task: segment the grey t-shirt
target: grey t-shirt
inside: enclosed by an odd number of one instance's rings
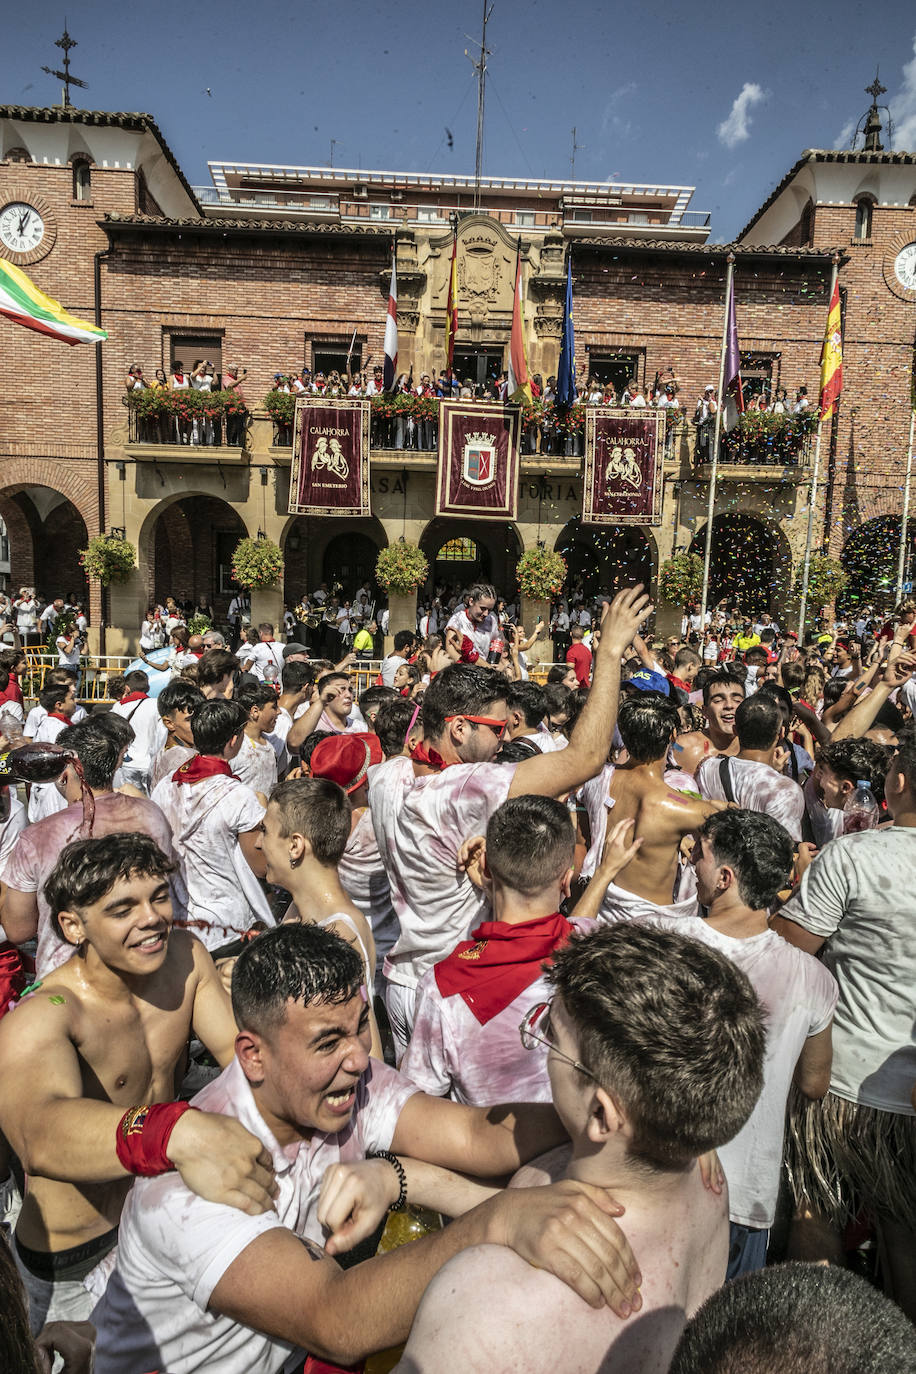
[[[803,875],[799,888],[780,913],[826,941],[822,958],[838,982],[840,993],[834,1019],[831,1091],[841,1097],[874,1108],[912,1116],[911,1092],[916,1078],[916,919],[913,908],[913,891],[916,874],[916,828],[895,826],[838,837],[823,848]]]

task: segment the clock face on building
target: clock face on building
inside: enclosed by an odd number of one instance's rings
[[[13,253],[20,254],[30,253],[40,247],[45,236],[45,223],[43,217],[34,206],[25,202],[16,201],[6,204],[0,211],[0,243]]]
[[[911,242],[899,250],[894,261],[894,274],[901,285],[908,290],[916,290],[916,242]]]

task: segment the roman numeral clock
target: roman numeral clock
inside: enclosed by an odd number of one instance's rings
[[[905,301],[916,302],[916,235],[911,231],[897,236],[891,243],[884,259],[883,270],[886,284],[893,293]]]
[[[45,257],[53,248],[56,237],[56,223],[52,208],[47,201],[30,190],[26,193],[20,188],[12,187],[4,194],[0,194],[0,257],[24,267]]]

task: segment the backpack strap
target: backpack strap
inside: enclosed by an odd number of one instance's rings
[[[734,804],[736,800],[730,773],[730,760],[729,756],[722,756],[719,761],[719,778],[727,801]]]

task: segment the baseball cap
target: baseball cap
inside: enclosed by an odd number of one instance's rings
[[[383,752],[378,736],[373,733],[353,733],[336,735],[320,741],[313,750],[310,761],[311,776],[326,778],[337,783],[349,794],[358,788],[365,780],[369,767],[382,762]]]
[[[295,655],[303,655],[309,658],[310,652],[306,645],[295,642],[289,642],[284,646],[282,654],[284,661]]]
[[[667,679],[659,673],[645,669],[639,669],[624,682],[623,686],[631,686],[641,691],[651,691],[658,692],[666,696],[670,695],[670,685]]]

